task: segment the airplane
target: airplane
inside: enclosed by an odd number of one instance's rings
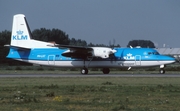
[[[11,37],[11,41],[9,45],[4,46],[10,48],[7,58],[9,58],[34,64],[42,65],[47,66],[68,67],[69,68],[73,67],[77,68],[81,68],[81,74],[88,74],[88,68],[102,68],[102,72],[105,74],[109,74],[110,72],[110,68],[118,68],[127,67],[129,71],[132,67],[143,67],[160,66],[160,72],[161,74],[165,73],[165,72],[164,68],[166,64],[170,64],[175,62],[175,59],[169,56],[161,55],[155,50],[151,48],[121,48],[99,47],[88,47],[74,46],[64,45],[36,40],[32,39],[32,35],[28,24],[25,15],[21,14],[16,14],[13,18],[12,32]]]

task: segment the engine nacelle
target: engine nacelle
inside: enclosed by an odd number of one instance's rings
[[[92,50],[92,55],[95,57],[105,58],[109,58],[109,55],[114,53],[117,51],[110,48],[102,47],[92,47],[93,51]]]

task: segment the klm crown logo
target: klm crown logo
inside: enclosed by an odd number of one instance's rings
[[[14,40],[28,40],[28,36],[27,35],[23,35],[24,31],[18,30],[20,31],[16,31],[16,35],[13,35],[12,38]]]
[[[135,59],[135,55],[134,57],[131,53],[128,53],[125,57],[124,55],[124,59],[129,60]]]
[[[22,35],[23,33],[23,31],[19,30],[20,31],[16,31],[17,35]]]

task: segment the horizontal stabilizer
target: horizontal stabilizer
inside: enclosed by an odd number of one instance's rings
[[[6,47],[18,50],[30,50],[32,48],[26,48],[17,46],[9,45],[3,45]]]

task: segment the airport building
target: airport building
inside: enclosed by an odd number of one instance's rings
[[[155,48],[160,54],[173,56],[174,57],[179,61],[180,61],[180,48]]]

